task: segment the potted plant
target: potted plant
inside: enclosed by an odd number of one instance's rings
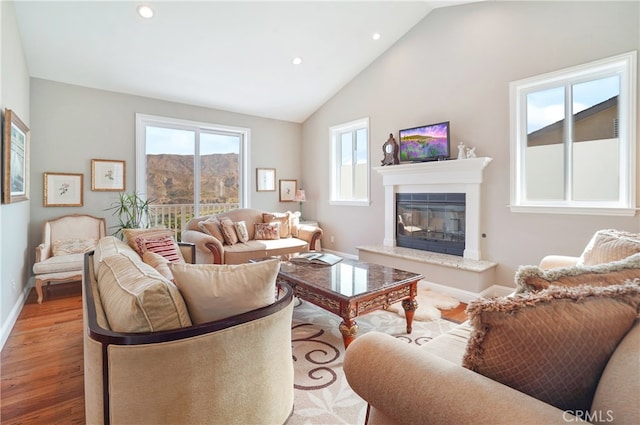
[[[141,195],[136,192],[129,193],[125,192],[119,192],[117,200],[112,203],[110,207],[105,210],[112,211],[112,215],[118,218],[118,223],[110,228],[117,229],[112,235],[122,239],[123,235],[123,229],[138,228],[143,228],[148,227],[150,222],[149,218],[149,207],[152,201],[148,199],[144,199]]]

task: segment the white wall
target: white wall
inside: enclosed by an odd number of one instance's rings
[[[272,211],[284,211],[297,208],[297,203],[279,203],[278,192],[256,192],[255,167],[276,168],[276,179],[296,179],[300,174],[301,124],[275,120],[99,90],[33,78],[31,82],[32,152],[31,176],[32,180],[31,230],[30,249],[40,242],[42,223],[46,220],[64,214],[83,213],[106,217],[108,227],[116,224],[112,216],[105,210],[116,198],[116,192],[91,192],[91,158],[126,160],[126,191],[135,191],[135,114],[139,113],[234,126],[251,128],[249,168],[250,188],[250,206]],[[84,207],[43,207],[43,172],[84,173]]]
[[[30,202],[25,201],[12,204],[4,204],[0,206],[0,256],[1,260],[0,271],[0,347],[2,347],[17,317],[31,268],[28,241]],[[30,126],[29,91],[29,76],[18,30],[13,2],[1,1],[0,6],[0,63],[1,67],[0,88],[0,108],[2,109],[4,129],[4,108],[12,109],[26,125]],[[33,188],[30,193],[33,197]]]
[[[640,45],[639,2],[602,2],[486,2],[436,9],[369,67],[346,86],[303,124],[303,159],[302,182],[312,200],[305,205],[305,212],[318,220],[324,229],[323,248],[356,254],[358,245],[381,244],[383,240],[384,201],[382,179],[376,172],[371,173],[371,207],[329,206],[329,127],[364,117],[370,117],[370,148],[372,166],[378,166],[382,157],[381,147],[390,132],[397,134],[399,129],[443,121],[451,121],[454,155],[459,141],[476,148],[476,154],[495,158],[484,173],[481,231],[487,235],[480,246],[485,259],[499,263],[497,284],[512,285],[515,269],[521,264],[535,264],[547,253],[578,255],[596,229],[616,228],[640,232],[640,219],[636,217],[618,217],[511,213],[509,209],[509,82],[531,76],[638,49]]]

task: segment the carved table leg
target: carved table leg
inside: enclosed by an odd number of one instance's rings
[[[345,348],[346,349],[350,343],[354,340],[358,330],[358,325],[354,320],[350,319],[343,318],[343,321],[339,324],[339,329],[343,336],[343,340]]]
[[[415,311],[418,307],[418,302],[413,298],[409,298],[411,299],[406,299],[402,301],[402,305],[405,311],[405,314],[407,326],[406,330],[409,335],[412,331],[412,323]]]

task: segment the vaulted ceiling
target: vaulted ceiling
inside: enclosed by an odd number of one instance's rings
[[[466,2],[428,1],[256,1],[167,1],[145,2],[117,1],[29,1],[17,0],[15,4],[17,19],[30,76],[77,85],[301,123],[435,8]],[[152,6],[154,17],[146,19],[137,14],[137,7],[142,4]],[[296,56],[303,60],[298,66],[291,63]],[[373,33],[381,34],[378,40],[373,39]]]

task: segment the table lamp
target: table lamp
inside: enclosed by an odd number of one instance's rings
[[[300,220],[303,220],[302,215],[302,203],[306,201],[306,199],[305,190],[301,189],[298,189],[293,200],[299,202],[300,218]]]

